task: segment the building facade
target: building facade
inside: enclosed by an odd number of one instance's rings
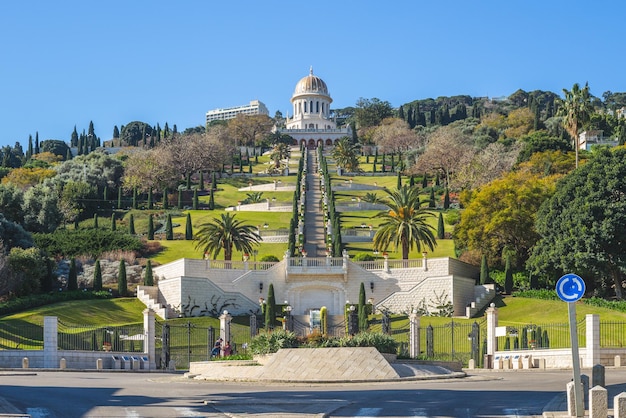
[[[330,105],[332,101],[327,85],[321,78],[314,75],[311,67],[309,74],[298,81],[291,98],[292,108],[292,116],[287,115],[284,128],[275,130],[283,134],[291,136],[294,140],[294,145],[304,145],[310,148],[314,148],[321,145],[332,146],[342,137],[352,137],[351,127],[338,128],[336,122],[331,116]]]
[[[208,124],[215,120],[226,120],[235,118],[238,114],[247,115],[255,115],[260,114],[269,116],[269,112],[265,104],[258,100],[252,100],[248,105],[244,105],[227,108],[220,108],[211,110],[206,113],[206,123]]]

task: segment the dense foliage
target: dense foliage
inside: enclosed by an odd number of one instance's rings
[[[113,231],[106,229],[61,229],[53,233],[43,234],[35,234],[34,239],[37,246],[48,253],[51,256],[63,255],[67,257],[73,257],[82,255],[86,255],[92,258],[97,258],[104,252],[117,250],[138,251],[142,249],[142,244],[139,238],[121,231]]]

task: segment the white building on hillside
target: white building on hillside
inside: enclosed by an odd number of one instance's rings
[[[336,122],[331,118],[330,105],[333,101],[329,93],[326,83],[320,78],[314,75],[312,67],[309,74],[298,81],[291,99],[292,107],[292,116],[287,115],[284,129],[277,129],[280,133],[288,135],[294,138],[294,144],[305,144],[309,149],[322,145],[331,146],[339,139],[346,136],[351,137],[352,133],[350,127],[338,128]]]
[[[249,115],[253,115],[260,114],[269,116],[269,112],[265,104],[257,100],[252,100],[248,105],[244,105],[227,108],[220,108],[211,110],[206,113],[206,122],[207,124],[215,120],[226,120],[235,118],[238,114]]]

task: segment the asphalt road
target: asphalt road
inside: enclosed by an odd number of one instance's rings
[[[384,383],[350,384],[284,384],[211,382],[190,380],[178,375],[156,373],[70,372],[7,372],[0,372],[0,397],[18,410],[37,418],[112,417],[244,417],[317,416],[348,417],[523,417],[541,416],[545,405],[564,397],[565,386],[572,376],[570,371],[481,372],[462,379]],[[611,396],[626,390],[626,369],[607,369],[607,384]]]

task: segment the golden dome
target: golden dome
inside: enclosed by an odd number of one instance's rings
[[[320,78],[314,75],[312,67],[311,67],[309,75],[301,79],[296,85],[294,92],[294,96],[302,94],[312,93],[317,94],[329,95],[326,83]]]

